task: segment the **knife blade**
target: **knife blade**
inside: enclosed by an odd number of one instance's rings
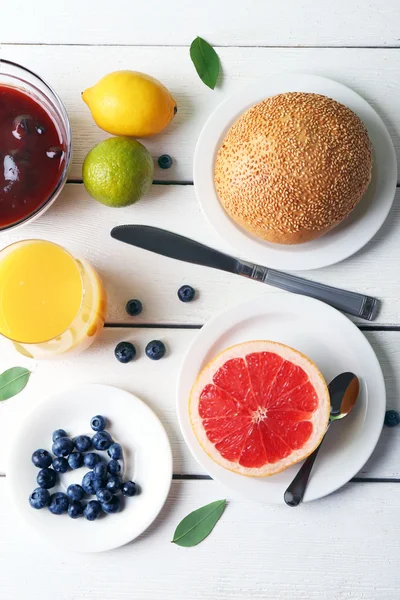
[[[115,239],[142,249],[147,250],[177,260],[221,270],[235,274],[277,287],[284,290],[318,299],[344,312],[370,321],[376,318],[379,306],[378,300],[372,297],[330,286],[238,259],[220,252],[193,240],[172,232],[150,226],[130,224],[118,226],[112,229],[111,236]]]

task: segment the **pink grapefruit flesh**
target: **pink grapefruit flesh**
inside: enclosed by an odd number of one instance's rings
[[[323,377],[314,363],[301,353],[285,345],[269,341],[252,341],[233,346],[223,351],[204,368],[192,389],[189,406],[192,427],[199,442],[210,457],[221,466],[240,474],[259,477],[270,476],[285,469],[309,455],[320,443],[327,427],[330,409],[329,393]]]

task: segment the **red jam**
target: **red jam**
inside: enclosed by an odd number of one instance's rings
[[[49,114],[35,99],[16,88],[0,85],[0,228],[15,224],[33,214],[48,200],[58,183],[65,164],[65,148],[61,135]]]

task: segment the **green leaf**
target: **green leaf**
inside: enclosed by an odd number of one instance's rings
[[[226,500],[218,500],[200,508],[192,512],[183,519],[176,528],[172,542],[180,546],[187,547],[195,546],[208,536],[223,513],[226,505]]]
[[[0,401],[6,400],[16,395],[22,391],[28,382],[31,372],[23,367],[13,367],[0,374]]]
[[[200,37],[196,37],[193,41],[190,47],[190,56],[200,78],[209,88],[214,89],[218,78],[220,67],[220,63],[219,58],[213,47]]]

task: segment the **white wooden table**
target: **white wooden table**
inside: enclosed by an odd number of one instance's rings
[[[191,510],[228,494],[216,482],[209,480],[191,457],[180,434],[174,408],[176,379],[183,356],[201,324],[224,307],[258,294],[284,293],[224,274],[139,252],[110,239],[111,226],[131,221],[166,227],[227,251],[231,249],[216,236],[200,213],[192,184],[192,158],[197,136],[207,116],[224,97],[260,77],[279,72],[305,71],[327,76],[351,86],[375,107],[388,127],[398,151],[400,147],[400,5],[398,1],[314,0],[203,0],[197,3],[186,0],[103,0],[35,1],[2,2],[0,17],[0,56],[22,63],[47,79],[60,94],[72,119],[74,154],[69,183],[53,207],[37,222],[14,234],[1,236],[0,246],[28,236],[50,239],[89,259],[98,268],[108,289],[110,302],[107,325],[98,343],[84,355],[62,362],[29,364],[35,373],[24,393],[0,406],[0,599],[60,600],[203,599],[334,600],[398,600],[400,596],[400,428],[384,430],[376,451],[357,477],[340,491],[320,501],[289,510],[286,506],[265,506],[232,499],[216,529],[206,541],[191,550],[169,544],[177,522]],[[14,423],[42,397],[81,382],[108,383],[130,390],[144,399],[162,419],[173,446],[175,475],[169,500],[155,524],[135,542],[110,553],[83,556],[65,554],[42,546],[9,516],[5,454]],[[133,207],[112,211],[89,198],[81,182],[81,163],[88,149],[106,136],[94,123],[79,93],[109,71],[128,67],[154,75],[165,83],[179,103],[178,115],[162,135],[144,141],[155,158],[166,152],[175,160],[171,170],[156,170],[152,193]],[[386,377],[388,407],[400,409],[400,192],[388,219],[367,247],[347,261],[312,274],[322,282],[349,287],[382,298],[383,308],[377,322],[359,325],[375,349]],[[218,47],[223,73],[218,88],[212,92],[200,82],[189,59],[188,45],[199,34]],[[116,342],[131,339],[141,349],[141,359],[123,366],[112,357]],[[168,357],[156,364],[142,356],[147,340],[161,337],[168,346]],[[175,294],[182,283],[192,284],[200,293],[195,303],[181,304]],[[142,299],[145,309],[133,325],[123,306],[133,296]],[[0,370],[26,361],[0,346]]]

